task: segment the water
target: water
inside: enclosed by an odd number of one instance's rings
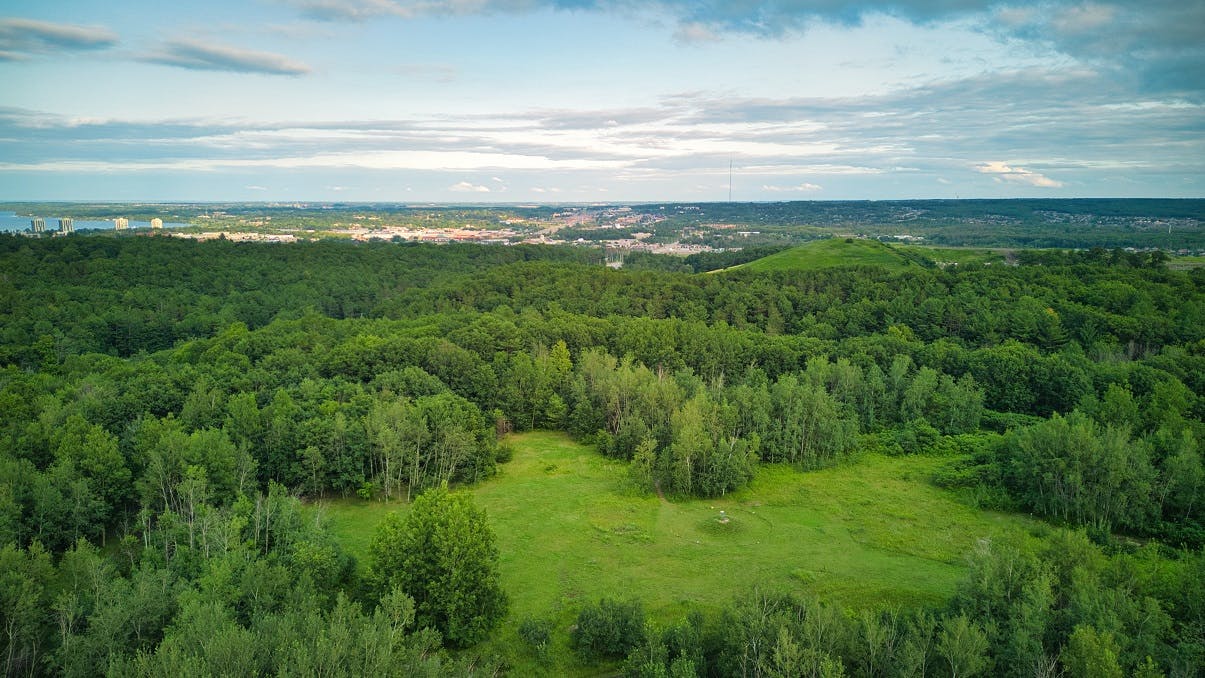
[[[0,212],[0,232],[8,232],[23,231],[31,229],[31,216],[18,215],[14,212]],[[86,220],[77,218],[73,221],[76,231],[94,229],[101,229],[114,230],[114,222],[110,220]],[[36,215],[45,218],[47,233],[57,231],[59,216],[43,215]],[[150,222],[130,220],[129,225],[131,229],[150,229]],[[164,228],[175,228],[191,226],[190,224],[164,221]]]

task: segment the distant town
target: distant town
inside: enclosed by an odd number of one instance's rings
[[[1173,255],[1198,256],[1205,253],[1205,200],[1052,199],[1042,200],[842,201],[809,202],[598,205],[478,205],[291,203],[175,204],[62,204],[9,203],[0,207],[11,211],[7,227],[30,237],[65,236],[86,228],[91,233],[107,231],[118,237],[150,236],[257,243],[285,243],[331,239],[396,242],[566,245],[606,249],[608,264],[620,266],[629,253],[683,256],[753,247],[784,246],[826,237],[867,238],[910,245],[945,247],[1043,248],[1161,250]]]

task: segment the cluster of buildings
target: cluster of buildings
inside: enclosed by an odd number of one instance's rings
[[[360,241],[401,239],[400,240],[441,243],[450,242],[473,242],[485,244],[501,244],[510,242],[521,234],[517,231],[512,229],[448,228],[416,228],[408,226],[387,226],[366,228],[356,224],[348,228],[328,231],[330,234],[349,238]]]
[[[74,219],[70,217],[58,218],[58,231],[51,231],[51,235],[67,235],[75,232]],[[30,233],[37,236],[47,233],[46,224],[46,219],[42,217],[33,217],[30,221]],[[113,219],[114,229],[118,231],[130,230],[130,222],[128,218],[120,217]],[[163,229],[163,220],[159,218],[152,218],[149,223],[151,230]]]
[[[115,229],[119,231],[130,229],[130,223],[128,218],[122,217],[118,217],[113,220]],[[149,223],[151,229],[155,230],[164,228],[162,219],[156,217],[151,219]]]
[[[68,217],[58,219],[58,232],[52,232],[52,235],[64,235],[74,233],[74,220]],[[31,220],[31,229],[32,233],[39,236],[46,233],[46,220],[41,217],[36,217]]]
[[[170,232],[172,237],[201,241],[220,240],[227,240],[233,242],[291,243],[297,241],[296,235],[288,234],[281,234],[229,231],[209,231],[200,233]]]

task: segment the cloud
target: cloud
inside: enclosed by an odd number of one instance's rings
[[[1081,33],[1100,30],[1109,26],[1117,17],[1117,8],[1109,5],[1088,3],[1064,8],[1056,12],[1051,21],[1051,26],[1056,30],[1063,33]]]
[[[0,18],[0,60],[13,61],[23,60],[32,55],[62,52],[95,50],[108,48],[117,44],[119,36],[104,27],[54,23],[20,18]]]
[[[1047,3],[1022,3],[1028,7],[1010,11],[1000,9],[980,24],[984,31],[1026,41],[1031,46],[1043,46],[1097,68],[1110,71],[1114,78],[1130,82],[1134,88],[1149,91],[1168,91],[1191,92],[1199,97],[1205,89],[1205,3],[1176,0],[1147,0],[1141,3],[1107,0],[1088,2],[1064,0]]]
[[[591,8],[608,4],[617,6],[624,3],[613,3],[566,0],[462,0],[282,0],[296,7],[308,18],[321,21],[363,21],[379,17],[415,18],[425,16],[460,16],[487,13],[510,13],[527,11],[549,6],[560,8]]]
[[[396,4],[387,0],[292,0],[289,4],[295,5],[309,18],[322,21],[360,21],[370,18],[384,15],[397,14]]]
[[[676,187],[726,184],[730,159],[736,162],[736,185],[796,198],[815,190],[825,197],[925,196],[956,186],[960,195],[1013,196],[1040,194],[1061,186],[1103,195],[1128,180],[1143,188],[1126,194],[1199,194],[1205,172],[1205,105],[1184,97],[1136,95],[1105,73],[1088,70],[1030,70],[940,82],[871,96],[750,98],[700,92],[669,97],[649,106],[595,110],[500,110],[376,120],[244,122],[203,120],[135,121],[69,118],[46,112],[0,107],[3,179],[71,173],[202,173],[242,177],[234,187],[292,181],[275,175],[321,176],[312,186],[381,184],[381,179],[358,177],[389,172],[423,184],[415,189],[451,196],[490,191],[489,198],[560,186],[569,196],[582,181],[610,188],[615,196],[653,198]],[[344,194],[372,197],[359,187]]]
[[[448,190],[455,192],[464,192],[487,193],[492,192],[489,187],[481,185],[475,185],[467,181],[462,181],[448,187]]]
[[[875,17],[889,16],[919,25],[960,24],[1017,44],[1028,52],[1050,51],[1114,71],[1116,77],[1129,77],[1151,91],[1178,91],[1205,92],[1205,3],[1198,0],[1023,0],[992,2],[977,0],[781,0],[766,2],[719,0],[277,0],[292,5],[309,18],[330,21],[365,21],[378,18],[410,19],[429,16],[513,14],[555,10],[607,12],[639,20],[672,25],[676,42],[686,45],[717,40],[732,35],[778,38],[796,35],[818,25],[855,26]]]
[[[722,40],[722,36],[707,25],[697,22],[685,22],[680,24],[674,34],[674,39],[681,44],[698,44],[718,42]]]
[[[1056,188],[1064,186],[1061,182],[1049,178],[1039,173],[1020,167],[1013,167],[997,160],[979,165],[974,169],[981,173],[994,175],[999,180],[1045,188]]]
[[[248,190],[261,191],[265,191],[269,190],[267,187],[259,185],[248,185],[244,188]]]
[[[244,49],[226,45],[189,40],[178,40],[166,43],[157,52],[141,57],[146,62],[191,69],[292,76],[303,75],[310,72],[310,68],[304,64],[289,59],[281,55]]]
[[[771,192],[813,192],[822,190],[822,186],[812,183],[805,182],[800,184],[789,186],[767,185],[762,185],[761,190]]]

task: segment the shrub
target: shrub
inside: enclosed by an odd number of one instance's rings
[[[596,605],[588,605],[579,614],[576,625],[571,634],[571,644],[574,650],[584,661],[591,663],[603,658],[616,659],[625,657],[630,651],[644,640],[645,620],[642,606],[639,601],[620,602],[604,598]]]

